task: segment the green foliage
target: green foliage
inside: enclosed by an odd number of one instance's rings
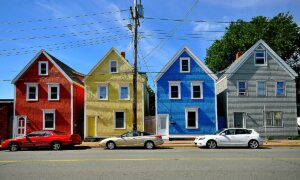
[[[289,139],[287,140],[300,140],[300,136],[291,136],[287,138]]]
[[[293,17],[288,13],[279,13],[278,15],[270,19],[266,17],[260,16],[254,17],[250,22],[246,22],[242,20],[237,20],[236,22],[232,22],[226,29],[227,31],[224,35],[222,39],[215,41],[212,45],[207,51],[205,62],[212,71],[216,72],[224,69],[232,63],[235,59],[235,54],[238,52],[244,52],[246,51],[259,40],[262,39],[283,59],[287,61],[295,70],[299,69],[300,63],[299,59],[300,51],[300,29],[297,24],[293,21]]]

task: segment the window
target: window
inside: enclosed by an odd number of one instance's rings
[[[46,61],[40,61],[39,64],[39,69],[38,67],[39,71],[39,73],[38,71],[39,75],[48,75],[48,62]]]
[[[276,95],[279,96],[284,96],[285,94],[285,83],[283,82],[276,82]]]
[[[198,128],[198,108],[186,108],[185,112],[186,126],[187,129],[193,129]]]
[[[256,52],[255,50],[255,65],[259,66],[263,66],[267,64],[266,63],[265,51],[261,50],[257,50]]]
[[[257,84],[257,96],[266,96],[266,85],[265,81],[258,81]]]
[[[110,72],[113,73],[118,73],[118,62],[115,60],[111,60],[110,63]]]
[[[123,111],[116,111],[115,114],[115,128],[118,129],[125,129],[125,112]]]
[[[229,129],[223,132],[224,133],[226,134],[224,135],[234,135],[235,134],[235,130],[233,129]]]
[[[174,81],[170,81],[169,84],[169,99],[181,99],[181,91],[180,82]]]
[[[283,123],[282,125],[282,112],[266,112],[266,120],[265,124],[268,128],[268,126],[271,127],[282,127]]]
[[[59,100],[60,96],[60,88],[59,84],[49,84],[48,87],[48,100]]]
[[[38,84],[27,84],[26,93],[27,102],[28,101],[37,101],[38,99]]]
[[[188,58],[180,58],[180,72],[182,73],[186,73],[190,72],[190,59]]]
[[[238,95],[242,96],[246,96],[247,95],[246,91],[247,85],[246,87],[246,82],[243,81],[239,81],[238,84]]]
[[[43,110],[43,129],[46,130],[55,130],[55,110]]]
[[[130,99],[129,94],[129,85],[122,85],[120,86],[119,99],[122,100],[129,100]]]
[[[101,100],[108,100],[108,85],[104,84],[100,85],[98,87],[98,99]]]
[[[191,82],[191,99],[203,99],[203,82],[201,81],[193,81],[195,82]]]

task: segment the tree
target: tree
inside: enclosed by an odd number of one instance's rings
[[[231,22],[229,26],[226,28],[227,32],[226,32],[221,40],[216,40],[208,50],[206,55],[205,62],[212,71],[216,72],[224,69],[230,65],[235,59],[235,54],[238,52],[245,52],[254,44],[259,40],[262,39],[284,60],[293,68],[299,73],[300,61],[300,29],[297,24],[293,21],[293,17],[288,13],[280,13],[277,15],[270,19],[266,17],[260,16],[254,17],[250,22],[246,22],[240,19],[235,22]]]

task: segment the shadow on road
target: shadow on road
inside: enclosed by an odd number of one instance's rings
[[[113,150],[147,150],[151,151],[155,150],[168,149],[175,149],[171,147],[157,147],[153,149],[147,149],[143,147],[118,147],[115,149]],[[110,149],[104,148],[104,150],[108,150]]]
[[[72,147],[64,147],[60,150],[57,151],[67,151],[80,150],[84,150],[91,149],[91,147],[87,146],[76,146]],[[48,148],[32,148],[28,149],[26,148],[22,148],[21,152],[22,151],[54,151]],[[0,148],[0,151],[10,151],[8,150],[4,149]]]

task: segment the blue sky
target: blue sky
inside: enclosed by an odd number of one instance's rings
[[[76,70],[86,75],[92,68],[106,53],[112,47],[126,52],[126,57],[132,64],[132,46],[131,33],[125,25],[131,23],[129,7],[133,5],[133,0],[13,0],[7,1],[1,0],[0,6],[0,99],[13,98],[14,93],[11,81],[34,56],[40,49],[44,49]],[[300,25],[300,1],[296,0],[203,0],[142,0],[144,7],[144,14],[146,18],[141,20],[139,48],[139,70],[145,72],[158,72],[174,55],[182,46],[187,45],[202,61],[205,57],[206,50],[212,44],[212,40],[221,38],[224,32],[202,32],[205,31],[224,31],[227,23],[214,23],[218,21],[234,21],[238,19],[249,21],[253,17],[260,15],[270,17],[274,16],[281,12],[290,12],[296,22]],[[167,20],[153,20],[148,18],[186,19],[182,22]],[[149,84],[153,87],[153,79],[157,74],[149,73]],[[207,23],[194,22],[196,20],[207,20]]]

